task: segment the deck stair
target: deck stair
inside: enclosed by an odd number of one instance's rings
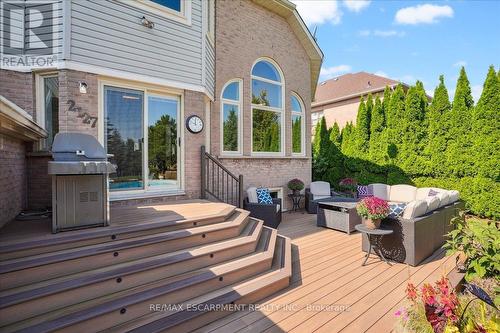
[[[246,211],[231,206],[217,214],[178,221],[168,220],[110,229],[104,228],[57,234],[51,242],[50,237],[12,242],[0,246],[0,332],[162,332],[188,332],[226,315],[237,308],[233,304],[245,304],[257,301],[287,286],[291,275],[291,246],[289,238],[279,236],[276,230],[264,226],[262,221],[250,217]]]

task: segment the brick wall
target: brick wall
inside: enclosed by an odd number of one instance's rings
[[[310,131],[311,92],[309,59],[301,44],[285,19],[248,0],[216,1],[216,83],[215,100],[211,123],[211,150],[214,155],[220,155],[220,102],[221,90],[225,83],[234,78],[241,78],[243,82],[243,154],[243,158],[222,159],[223,164],[236,174],[243,174],[245,188],[251,186],[284,187],[284,194],[287,194],[286,183],[293,178],[301,178],[307,185],[311,180],[311,158],[291,158],[291,109],[290,100],[292,91],[297,93],[302,99],[305,106],[305,124],[306,156],[311,156]],[[285,111],[285,158],[259,158],[251,157],[251,74],[252,65],[260,57],[272,58],[280,67],[284,75]]]
[[[48,175],[48,161],[52,160],[50,154],[40,154],[35,153],[27,155],[27,170],[28,200],[28,207],[32,209],[46,208],[52,206],[52,199],[51,176]]]
[[[74,101],[74,107],[81,109],[80,113],[86,113],[93,117],[98,117],[98,82],[97,75],[78,71],[68,70],[61,70],[59,73],[59,128],[60,132],[78,132],[90,134],[97,137],[98,133],[97,122],[93,128],[91,124],[84,123],[84,118],[78,118],[78,112],[68,110],[73,105],[69,102]],[[86,95],[79,92],[79,81],[86,82],[88,86]]]
[[[14,218],[22,209],[26,208],[26,162],[25,157],[26,147],[23,141],[1,134],[0,135],[0,223],[0,227]]]
[[[282,159],[267,159],[223,158],[222,162],[230,171],[236,175],[243,175],[245,189],[252,186],[259,187],[270,187],[268,188],[282,187],[284,199],[283,204],[285,209],[290,209],[292,205],[291,201],[286,196],[289,191],[287,187],[288,181],[294,178],[299,178],[306,184],[311,183],[311,159],[284,158]],[[302,200],[301,205],[305,204]]]
[[[35,92],[34,77],[32,73],[26,73],[9,70],[0,69],[0,94],[17,105],[24,110],[33,116],[34,120],[36,118],[35,105]]]

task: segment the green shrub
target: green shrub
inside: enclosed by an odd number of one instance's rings
[[[465,215],[462,211],[458,216],[452,219],[451,223],[456,228],[448,233],[449,238],[443,247],[447,249],[447,254],[452,254],[458,252],[462,252],[466,258],[465,264],[466,272],[465,279],[469,281],[475,278],[485,278],[492,277],[500,280],[500,231],[495,222],[488,222],[483,220],[473,219],[466,219]]]

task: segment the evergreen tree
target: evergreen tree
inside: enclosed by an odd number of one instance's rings
[[[422,95],[423,86],[417,84],[408,90],[405,101],[405,110],[403,118],[401,120],[403,132],[401,145],[399,151],[399,164],[405,172],[409,172],[416,175],[420,174],[425,168],[425,159],[423,155],[423,151],[425,146],[426,128],[425,121],[427,100],[426,102],[425,91]]]
[[[479,176],[490,178],[499,183],[500,179],[500,87],[500,82],[493,66],[490,66],[483,88],[481,96],[477,104],[474,114],[473,132],[474,136],[473,156],[475,164],[475,168]]]
[[[434,176],[444,174],[446,166],[446,158],[445,154],[447,145],[449,128],[447,127],[448,123],[449,112],[451,108],[448,92],[444,82],[444,75],[439,76],[440,84],[435,88],[433,100],[429,108],[428,120],[429,124],[429,139],[427,149],[427,153],[430,157],[429,169],[426,173]]]
[[[342,140],[341,133],[339,126],[337,122],[334,122],[334,123],[331,129],[330,130],[330,141],[336,145],[340,150]]]
[[[227,118],[223,122],[223,147],[225,151],[238,151],[238,120],[236,110],[237,109],[233,108],[229,112]]]
[[[354,127],[352,123],[353,122],[348,122],[344,128],[342,130],[341,135],[342,137],[341,150],[344,155],[352,157],[353,156],[354,148]]]
[[[322,117],[321,120],[316,127],[316,129],[313,147],[313,180],[326,180],[327,174],[330,167],[328,154],[330,150],[331,143],[330,142],[329,133],[326,125],[326,121],[324,117]]]
[[[471,127],[473,116],[472,109],[474,104],[469,81],[464,68],[462,66],[457,83],[451,111],[446,125],[449,130],[448,144],[446,150],[446,158],[448,170],[447,174],[460,177],[474,174],[473,165],[473,159],[469,156],[472,140]]]
[[[370,131],[370,112],[373,106],[373,103],[371,95],[369,95],[368,100],[370,102],[364,102],[362,97],[361,99],[357,115],[355,131],[356,141],[356,150],[357,156],[361,158],[365,158],[368,152]]]
[[[389,158],[393,161],[397,158],[399,146],[402,141],[402,137],[404,133],[404,127],[402,121],[405,111],[405,93],[401,84],[399,84],[391,95],[388,112],[386,113],[387,135],[388,149],[387,154]]]
[[[375,102],[372,113],[370,128],[369,158],[373,162],[381,164],[385,162],[387,149],[384,135],[385,131],[385,119],[384,108],[381,101],[377,95]]]

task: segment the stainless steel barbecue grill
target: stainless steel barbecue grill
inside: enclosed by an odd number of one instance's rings
[[[103,146],[91,135],[80,133],[69,133],[58,133],[54,139],[52,149],[53,161],[49,162],[48,172],[52,177],[52,199],[53,211],[52,232],[56,232],[64,230],[86,227],[108,225],[109,219],[109,209],[107,185],[109,173],[115,173],[116,167],[107,161],[107,155]]]

